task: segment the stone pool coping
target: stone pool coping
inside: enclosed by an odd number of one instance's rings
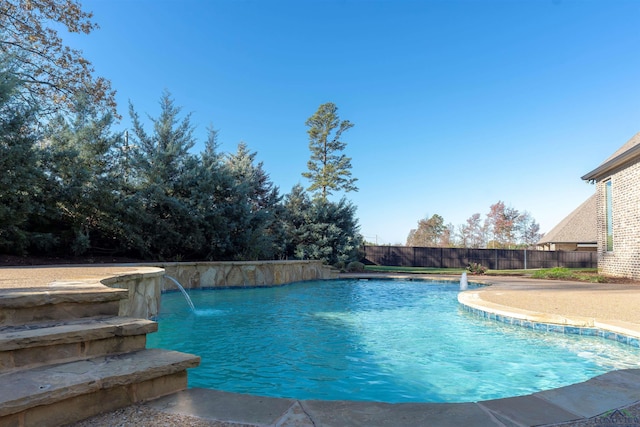
[[[102,286],[104,280],[119,277],[127,277],[146,274],[159,274],[164,271],[159,268],[148,266],[140,266],[133,264],[115,264],[102,266],[90,265],[66,265],[11,267],[0,267],[0,289],[32,289],[37,292],[50,287],[90,285]]]
[[[563,316],[512,308],[482,300],[481,292],[469,291],[458,294],[458,300],[464,310],[483,318],[516,326],[531,329],[538,331],[587,336],[598,336],[605,339],[614,341],[640,349],[640,325],[631,323],[612,320],[599,320],[595,318],[587,318],[575,316]]]
[[[583,420],[640,403],[640,368],[609,372],[582,383],[522,396],[470,403],[404,403],[392,404],[376,402],[344,401],[305,401],[245,395],[206,389],[190,389],[152,401],[145,404],[165,413],[186,415],[231,425],[268,426],[412,426],[419,425],[442,426],[459,425],[494,426],[549,425]],[[508,318],[572,327],[608,330],[628,336],[640,336],[640,313],[637,322],[633,310],[625,310],[621,303],[637,307],[635,301],[640,299],[640,289],[637,285],[611,286],[573,282],[551,282],[515,277],[493,277],[475,280],[471,276],[470,281],[493,285],[461,294],[461,299],[480,312],[496,314]],[[0,288],[25,287],[40,287],[50,283],[46,268],[40,269],[31,267],[28,276],[39,277],[38,271],[44,279],[23,280],[27,269],[0,268]],[[75,277],[56,277],[56,282],[73,283],[95,282],[106,276],[128,272],[135,275],[135,266],[120,267],[88,267],[82,278],[77,276],[78,269],[73,269]],[[416,275],[344,275],[345,278],[402,278],[458,280],[454,276]],[[113,271],[97,271],[103,268],[116,268],[117,272]]]

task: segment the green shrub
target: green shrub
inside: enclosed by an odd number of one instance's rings
[[[488,268],[484,266],[479,263],[469,263],[466,269],[469,273],[482,275],[482,274],[486,273],[487,269]]]
[[[609,281],[606,277],[598,274],[590,275],[579,274],[575,276],[578,280],[591,282],[592,283],[608,283]]]
[[[364,264],[360,262],[356,261],[352,261],[347,265],[346,270],[349,272],[364,272]]]
[[[562,267],[554,267],[556,268],[538,270],[533,273],[532,277],[540,279],[570,279],[574,276],[570,269]]]
[[[341,272],[344,272],[346,269],[346,265],[344,261],[339,261],[334,264],[333,263],[333,267],[337,269]]]
[[[576,271],[561,267],[554,267],[556,268],[536,270],[531,277],[538,279],[552,279],[573,280],[596,283],[608,283],[609,279],[605,276],[600,275],[595,272]]]

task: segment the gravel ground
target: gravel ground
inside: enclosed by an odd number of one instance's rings
[[[191,416],[172,414],[167,413],[148,407],[143,404],[139,404],[92,417],[77,423],[72,424],[66,427],[173,427],[177,426],[186,427],[257,427],[252,424],[242,424],[209,420]],[[607,416],[599,416],[583,421],[558,424],[552,426],[557,427],[640,427],[640,402]]]
[[[256,427],[253,425],[208,420],[192,416],[180,415],[167,413],[151,408],[142,404],[137,404],[132,406],[127,407],[95,416],[76,423],[68,425],[68,427],[174,427],[178,426],[183,427]]]
[[[559,424],[555,424],[554,427],[640,427],[640,402],[623,409],[616,411],[612,413],[591,418],[583,421]]]

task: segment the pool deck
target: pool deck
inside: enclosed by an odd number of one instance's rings
[[[354,401],[320,401],[270,398],[194,388],[145,403],[145,407],[153,413],[179,417],[181,425],[244,426],[341,426],[444,426],[463,425],[467,426],[604,425],[601,420],[613,425],[640,425],[638,419],[622,419],[630,414],[636,414],[640,399],[640,368],[610,372],[582,383],[522,396],[478,402],[442,404],[428,403],[404,403],[396,404]],[[640,338],[640,284],[595,284],[566,281],[545,281],[519,277],[470,276],[468,281],[491,285],[460,293],[459,300],[465,305],[481,312],[497,314],[506,318],[538,323],[597,329]],[[93,283],[97,285],[103,277],[139,272],[140,268],[129,265],[113,266],[43,267],[0,268],[0,289],[30,288],[43,290],[51,286]],[[460,280],[455,276],[358,274],[342,276],[363,279],[375,277]],[[613,412],[614,421],[609,418],[593,419],[618,408],[632,408],[631,412]],[[119,424],[115,421],[93,420],[90,425]],[[157,425],[153,419],[144,419],[134,425]]]

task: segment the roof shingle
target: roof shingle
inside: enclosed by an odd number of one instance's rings
[[[556,243],[597,243],[596,204],[596,194],[594,194],[584,202],[547,233],[543,237],[537,244]]]

